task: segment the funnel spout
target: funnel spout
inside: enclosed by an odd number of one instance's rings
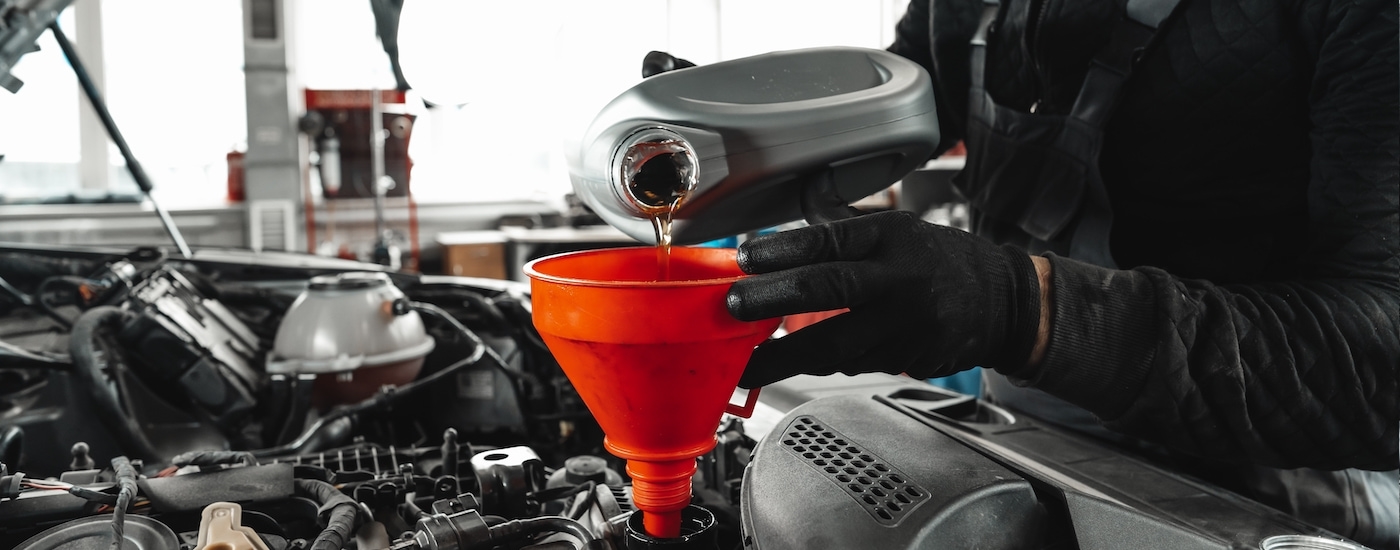
[[[644,527],[647,534],[659,538],[674,538],[680,536],[681,522],[681,512],[691,501],[691,479],[697,468],[694,458],[686,460],[653,462],[632,459],[628,461],[626,470],[633,481],[633,502],[642,511]]]

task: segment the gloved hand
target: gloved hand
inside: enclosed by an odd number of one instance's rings
[[[745,242],[738,250],[738,265],[751,276],[733,284],[726,298],[732,316],[747,321],[798,313],[846,308],[850,311],[757,347],[739,385],[749,389],[799,374],[886,372],[924,378],[946,376],[978,365],[1010,372],[1025,366],[1034,344],[1040,320],[1040,291],[1034,264],[1025,252],[1009,246],[1001,248],[969,233],[920,221],[909,212],[889,212],[862,216],[765,236]]]

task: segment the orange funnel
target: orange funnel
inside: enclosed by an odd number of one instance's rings
[[[754,347],[775,331],[780,319],[744,323],[733,318],[725,308],[725,295],[730,285],[741,277],[733,249],[673,247],[670,263],[671,280],[657,281],[658,265],[656,248],[646,247],[575,252],[536,260],[523,268],[531,280],[534,325],[606,434],[604,446],[615,455],[628,461],[627,471],[633,480],[634,502],[642,512],[647,534],[661,538],[679,537],[681,509],[689,504],[697,457],[714,448],[719,420],[725,410],[746,417],[758,392],[752,392],[745,410],[727,404]]]

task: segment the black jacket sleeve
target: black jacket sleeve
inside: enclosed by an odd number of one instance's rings
[[[1393,2],[1362,0],[1310,1],[1298,16],[1312,41],[1305,45],[1317,60],[1309,97],[1312,150],[1306,264],[1292,281],[1223,285],[1175,277],[1159,269],[1111,270],[1053,256],[1052,325],[1048,354],[1037,370],[1017,373],[1018,382],[1038,387],[1092,411],[1111,428],[1205,457],[1279,467],[1397,469],[1397,365],[1400,361],[1400,92],[1400,57],[1397,53],[1397,11]]]

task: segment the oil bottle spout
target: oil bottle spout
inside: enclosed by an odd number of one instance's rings
[[[675,244],[693,244],[775,225],[802,218],[804,188],[822,176],[834,192],[820,195],[857,200],[885,188],[926,162],[936,147],[939,136],[931,79],[920,65],[886,51],[856,48],[816,48],[773,53],[655,74],[618,96],[597,115],[575,150],[569,152],[569,170],[575,193],[605,221],[643,243],[656,243],[652,222],[658,213],[674,207],[671,233]]]

